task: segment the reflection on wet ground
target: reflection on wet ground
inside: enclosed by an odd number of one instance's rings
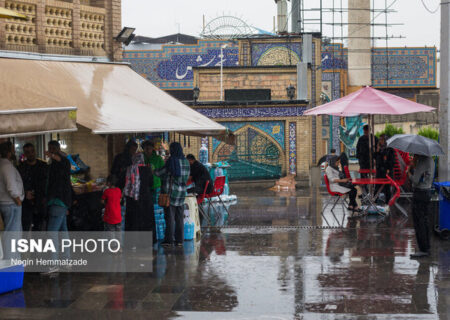
[[[303,190],[293,194],[282,195],[255,191],[238,194],[238,203],[229,208],[230,216],[216,217],[215,221],[228,225],[219,232],[204,233],[200,242],[187,242],[183,248],[165,250],[161,248],[154,254],[154,272],[144,274],[61,274],[53,279],[35,274],[26,274],[23,290],[0,296],[0,319],[32,318],[37,319],[67,318],[104,319],[169,319],[179,317],[191,319],[450,319],[450,242],[434,238],[432,257],[420,261],[410,260],[408,255],[415,250],[414,232],[409,221],[393,211],[387,219],[369,217],[357,221],[348,220],[343,208],[321,215],[321,208],[324,198],[318,190]]]

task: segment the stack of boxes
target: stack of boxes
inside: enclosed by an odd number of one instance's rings
[[[164,240],[165,235],[166,223],[164,217],[164,209],[157,204],[155,204],[154,207],[155,218],[156,230],[156,237],[158,241],[163,240]]]

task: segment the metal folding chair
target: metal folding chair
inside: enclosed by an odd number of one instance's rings
[[[227,213],[228,214],[229,214],[228,210],[225,205],[220,196],[223,194],[226,181],[226,177],[224,176],[220,176],[215,178],[214,185],[213,191],[209,194],[206,194],[205,198],[209,200],[208,207],[208,214],[211,206],[216,214],[217,214],[217,212],[213,205],[211,200],[216,197],[220,200],[219,201],[224,208]]]
[[[203,194],[199,195],[197,195],[197,202],[200,214],[205,218],[209,225],[211,221],[209,214],[209,210],[208,213],[205,212],[202,205],[206,196],[206,192],[209,185],[209,181],[206,181],[206,182]]]

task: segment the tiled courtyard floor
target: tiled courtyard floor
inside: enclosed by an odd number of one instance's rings
[[[192,319],[439,319],[450,319],[450,242],[433,238],[431,257],[418,261],[409,259],[409,254],[415,250],[414,232],[410,221],[394,211],[384,220],[371,217],[358,220],[348,220],[345,212],[338,208],[334,214],[328,211],[322,216],[321,211],[324,195],[318,190],[303,190],[288,194],[277,194],[267,191],[253,191],[237,192],[238,203],[230,208],[230,215],[215,220],[226,225],[220,232],[205,233],[199,242],[186,242],[184,248],[166,249],[160,248],[154,255],[154,269],[152,273],[117,274],[101,274],[62,273],[58,276],[49,278],[38,274],[26,274],[23,290],[0,296],[0,319],[170,319],[178,317]]]

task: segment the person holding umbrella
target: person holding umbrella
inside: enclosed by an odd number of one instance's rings
[[[435,166],[432,156],[443,155],[444,153],[441,147],[436,141],[417,135],[401,134],[403,135],[396,135],[388,140],[388,147],[394,148],[414,154],[413,162],[408,169],[407,173],[412,183],[413,190],[412,209],[413,222],[419,251],[409,256],[412,258],[418,258],[430,256],[430,238],[428,222],[428,211],[431,198],[431,189],[434,178]]]
[[[434,174],[435,165],[432,157],[420,155],[414,155],[412,163],[408,169],[408,176],[412,183],[413,188],[412,209],[413,221],[419,250],[413,254],[411,254],[411,258],[417,258],[429,256],[430,244],[430,239],[428,221],[428,209],[431,198],[431,190]]]

